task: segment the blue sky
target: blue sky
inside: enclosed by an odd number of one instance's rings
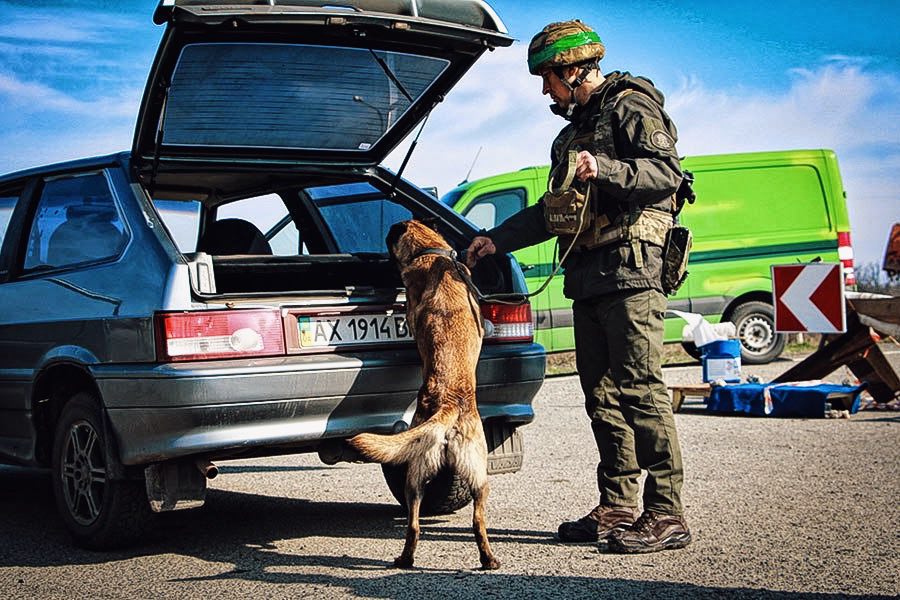
[[[625,70],[651,78],[667,97],[667,109],[679,127],[679,152],[686,155],[799,148],[831,148],[837,152],[847,193],[857,263],[881,261],[890,224],[900,219],[900,3],[895,1],[858,3],[782,1],[763,9],[758,3],[632,1],[627,2],[494,0],[493,5],[518,43],[486,55],[431,117],[405,175],[420,185],[436,185],[444,193],[463,178],[481,147],[471,178],[547,162],[548,145],[563,122],[549,113],[538,79],[527,75],[524,46],[546,22],[579,17],[597,30],[608,48],[603,70]],[[157,0],[0,0],[0,173],[49,162],[128,149],[147,73],[163,28],[150,20]],[[403,145],[387,161],[388,166],[399,167]]]

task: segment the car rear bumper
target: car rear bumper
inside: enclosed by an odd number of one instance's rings
[[[309,449],[322,440],[346,438],[362,431],[390,432],[399,421],[410,422],[421,380],[420,361],[414,349],[383,353],[376,356],[337,354],[196,363],[103,367],[95,370],[95,376],[124,465],[139,465],[193,455],[236,456],[245,451],[259,453]],[[477,369],[478,403],[481,418],[523,424],[535,418],[531,402],[543,383],[545,364],[544,348],[536,344],[485,346]]]

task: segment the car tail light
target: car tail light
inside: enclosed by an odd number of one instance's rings
[[[484,341],[490,343],[520,341],[533,341],[533,324],[530,304],[495,304],[487,303],[481,305],[481,310],[484,320],[485,332]]]
[[[854,269],[854,258],[851,240],[850,232],[842,232],[838,231],[838,255],[842,266],[842,270],[844,278],[845,287],[855,286],[857,282]]]
[[[276,309],[249,309],[245,310],[224,310],[156,313],[157,352],[160,361],[182,361],[259,356],[285,355],[285,345],[281,313]]]

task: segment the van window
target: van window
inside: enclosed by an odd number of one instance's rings
[[[763,241],[765,237],[786,232],[797,233],[826,230],[831,226],[822,183],[816,170],[810,166],[796,165],[755,168],[704,171],[695,172],[696,181],[694,187],[699,199],[682,213],[683,221],[697,232],[701,232],[704,239],[734,239],[747,240],[750,236]]]
[[[512,189],[483,195],[470,204],[463,213],[472,223],[483,229],[490,229],[498,225],[525,207],[526,198],[525,189]]]
[[[55,179],[45,183],[30,230],[24,264],[24,272],[40,269],[56,268],[108,259],[117,255],[125,245],[126,238],[124,225],[104,175],[99,172],[84,175]]]

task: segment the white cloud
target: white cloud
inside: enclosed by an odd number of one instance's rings
[[[691,155],[804,148],[830,148],[837,152],[847,195],[857,263],[880,261],[890,224],[900,219],[900,102],[900,76],[869,69],[869,61],[862,57],[831,56],[812,68],[798,68],[782,75],[784,91],[774,92],[751,89],[712,89],[696,78],[686,78],[676,90],[667,90],[667,109],[679,127],[679,153]],[[549,162],[549,144],[564,122],[547,110],[548,98],[540,95],[540,81],[526,72],[524,44],[485,55],[432,116],[405,175],[420,185],[437,185],[442,194],[460,182],[480,146],[484,148],[470,177],[475,178]],[[405,151],[406,143],[387,162],[396,169]]]
[[[696,80],[687,80],[670,97],[668,109],[679,127],[679,151],[685,154],[698,154],[804,148],[831,148],[837,154],[848,199],[852,235],[857,263],[880,262],[891,224],[900,220],[900,203],[897,192],[900,187],[900,103],[900,77],[895,73],[885,73],[867,69],[868,61],[862,58],[833,56],[817,68],[795,69],[790,72],[790,86],[782,95],[753,91],[710,90]]]
[[[710,90],[697,80],[685,80],[680,88],[671,93],[667,108],[679,127],[679,151],[688,154],[712,153],[806,147],[853,148],[875,144],[898,143],[900,128],[896,122],[897,105],[882,108],[883,115],[873,114],[870,106],[878,95],[900,93],[900,81],[894,76],[872,74],[852,64],[829,64],[814,70],[793,69],[790,88],[783,94],[749,90]],[[884,122],[880,117],[888,118],[895,122]]]
[[[79,46],[58,45],[45,43],[18,43],[0,42],[0,51],[5,61],[12,61],[17,59],[21,62],[28,58],[36,58],[40,60],[51,59],[69,61],[81,59],[91,54]]]
[[[114,153],[130,149],[134,128],[133,120],[129,122],[121,121],[104,123],[104,127],[89,128],[56,132],[50,137],[39,137],[30,131],[24,131],[0,133],[0,164],[4,165],[4,173],[65,161]]]
[[[10,75],[0,74],[0,95],[7,107],[15,107],[22,116],[39,112],[50,111],[78,117],[133,118],[136,112],[142,92],[138,89],[123,90],[114,95],[85,100],[78,99],[45,84],[25,81]]]
[[[112,32],[118,32],[121,36],[122,30],[138,28],[139,24],[135,19],[115,16],[102,13],[68,12],[61,14],[57,11],[53,14],[33,14],[33,10],[26,14],[4,14],[4,24],[0,25],[0,37],[13,40],[45,42],[51,40],[58,44],[73,43],[109,43],[108,35]]]
[[[549,99],[540,93],[541,87],[540,79],[530,75],[525,67],[525,46],[516,44],[509,48],[501,48],[485,55],[450,93],[444,103],[437,106],[424,131],[418,147],[404,175],[420,185],[437,185],[441,194],[448,191],[464,178],[478,152],[482,148],[471,174],[470,180],[531,165],[546,164],[549,160],[549,143],[564,123],[548,111]],[[408,139],[386,163],[393,168],[398,168],[408,145]]]

